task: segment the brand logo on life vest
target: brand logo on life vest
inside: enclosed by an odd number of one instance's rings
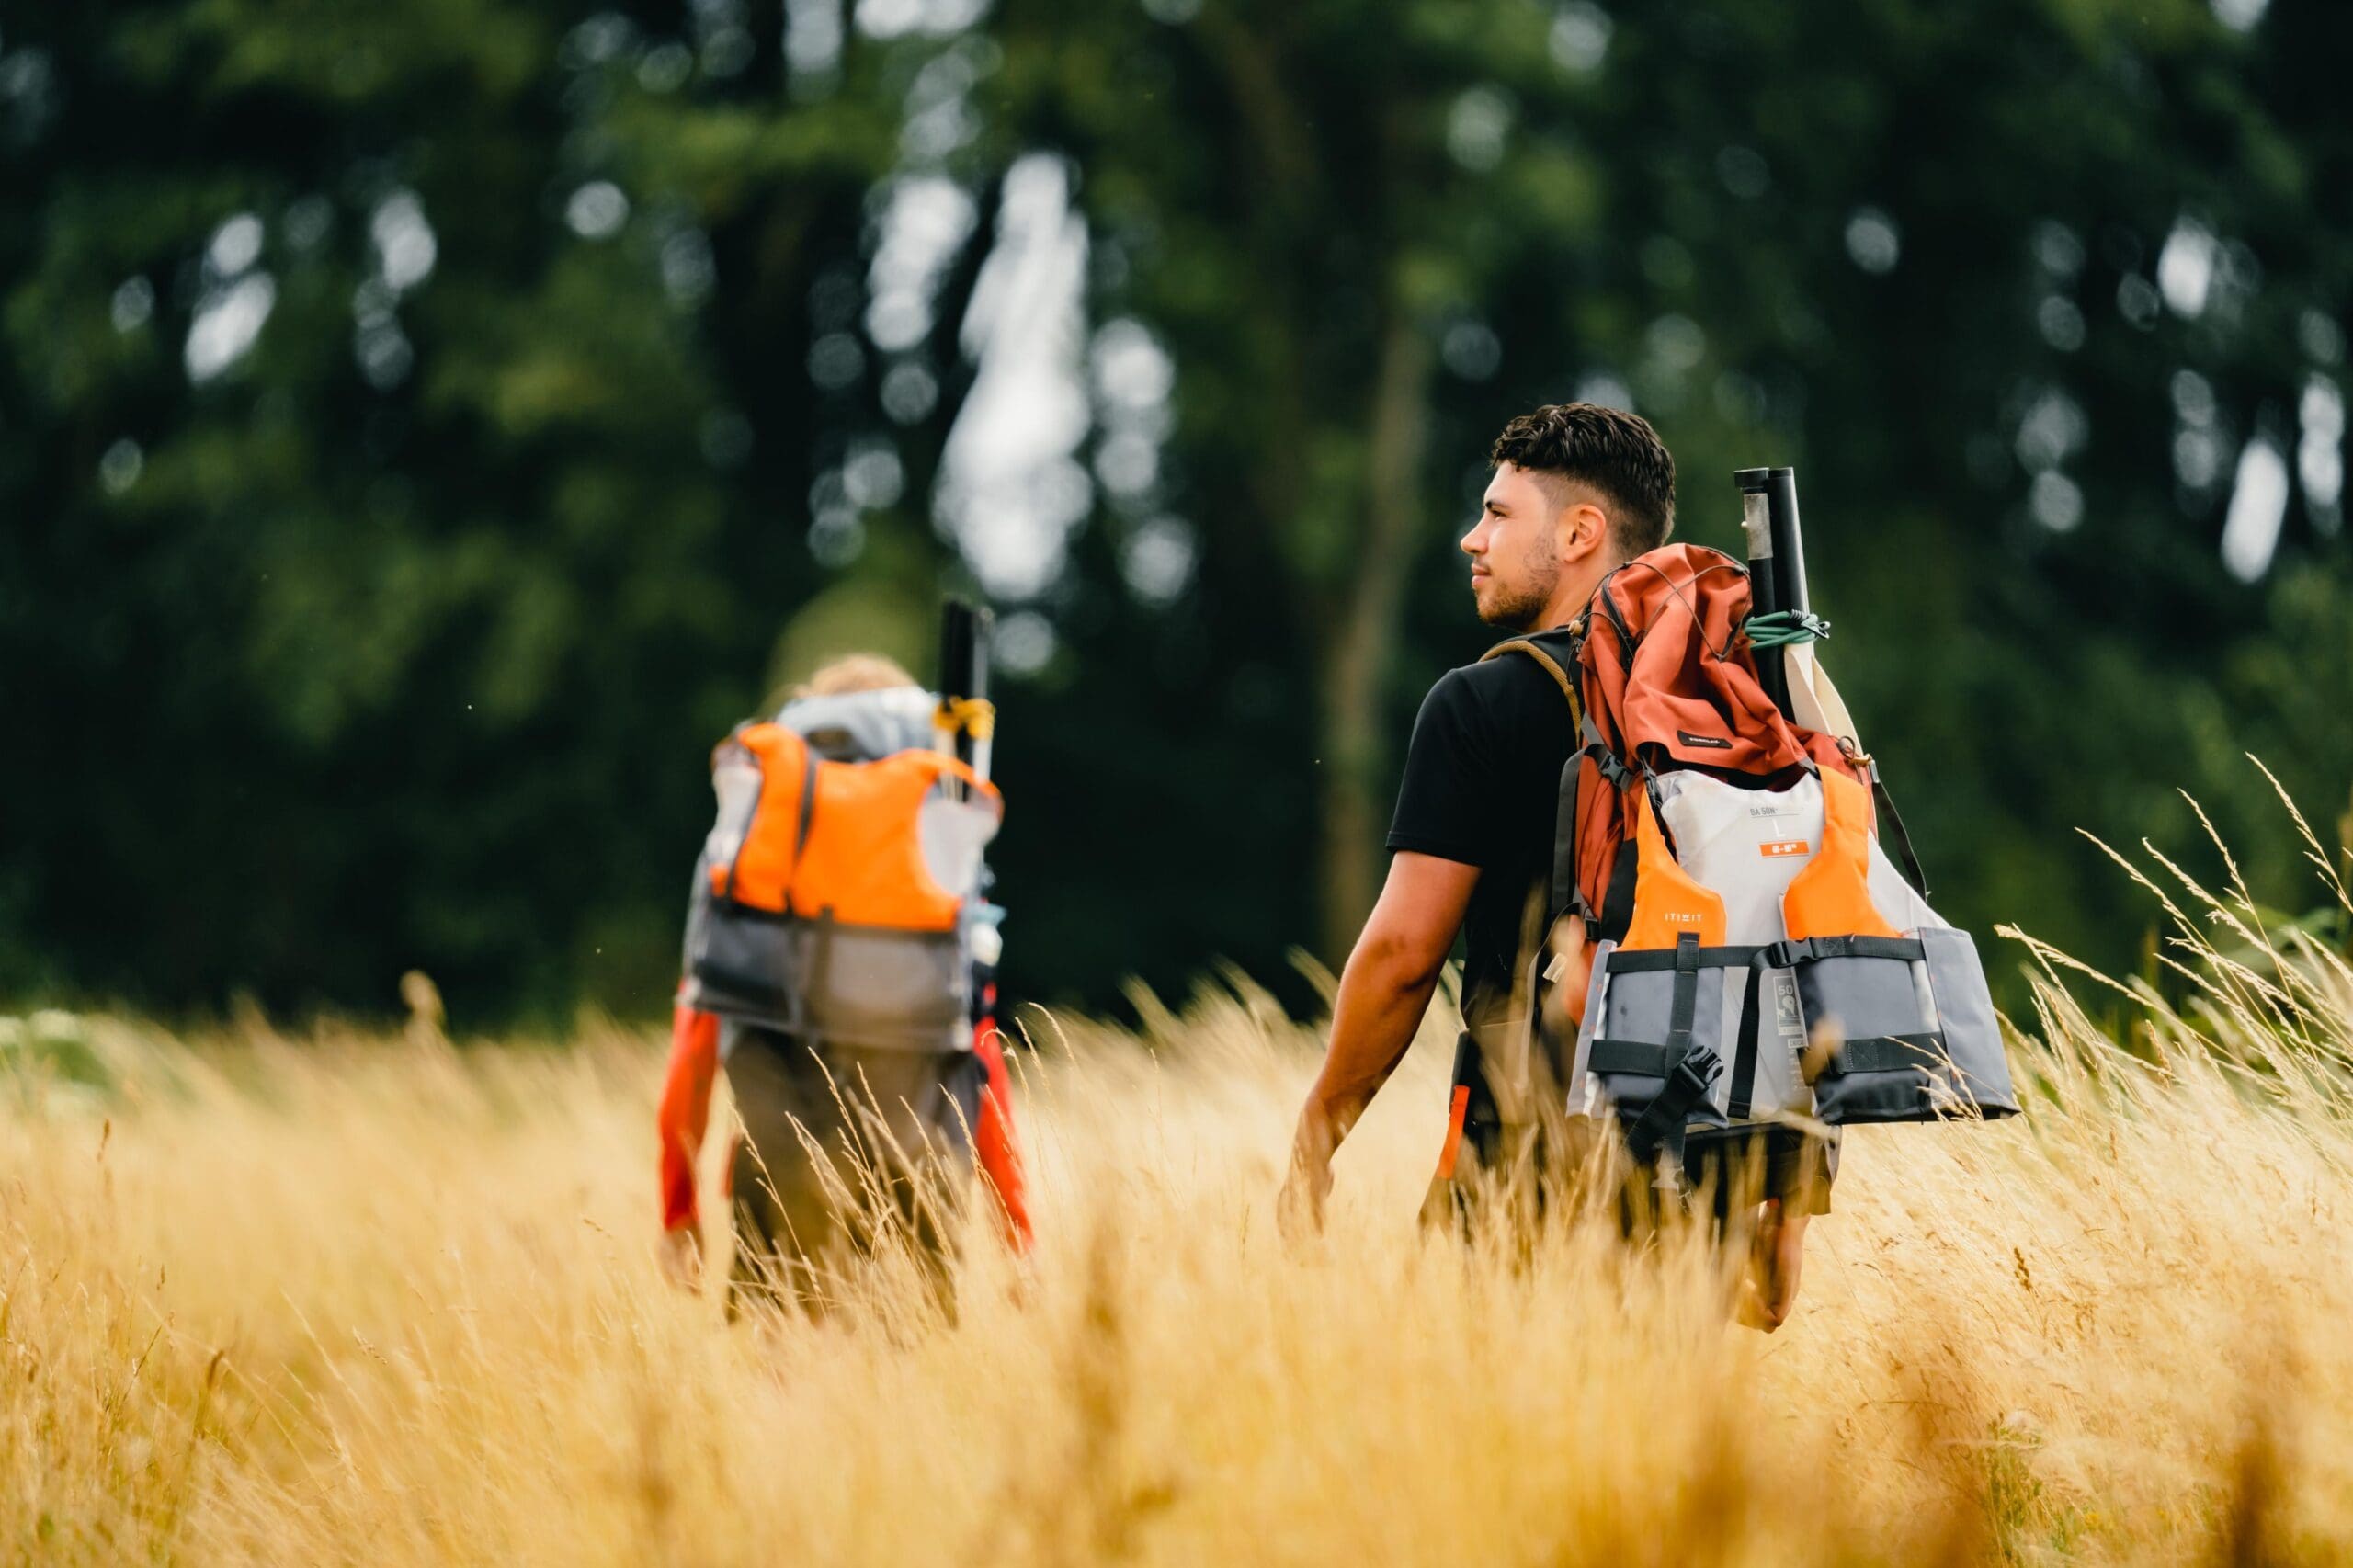
[[[1768,841],[1760,846],[1760,855],[1765,858],[1782,858],[1806,855],[1811,847],[1805,839]]]
[[[1725,737],[1699,735],[1678,730],[1676,734],[1679,742],[1688,746],[1711,749],[1732,749],[1733,742]]]
[[[1670,924],[1699,925],[1702,923],[1703,917],[1699,912],[1664,912],[1664,919]]]

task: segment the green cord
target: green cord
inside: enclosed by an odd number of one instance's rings
[[[1768,614],[1751,615],[1744,624],[1753,648],[1761,651],[1809,643],[1828,638],[1831,623],[1807,611],[1778,611]]]

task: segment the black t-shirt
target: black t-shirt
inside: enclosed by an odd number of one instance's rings
[[[1533,659],[1517,652],[1449,671],[1431,688],[1416,718],[1387,845],[1390,849],[1428,854],[1480,868],[1463,926],[1465,1022],[1475,1028],[1506,1017],[1525,935],[1533,937],[1551,870],[1561,773],[1577,741],[1571,705],[1552,676]]]

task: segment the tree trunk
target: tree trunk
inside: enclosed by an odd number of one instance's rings
[[[1429,340],[1393,300],[1381,341],[1371,406],[1365,474],[1364,534],[1338,602],[1338,613],[1324,626],[1320,675],[1320,793],[1323,955],[1336,966],[1348,952],[1376,896],[1388,803],[1381,791],[1384,771],[1383,699],[1422,513],[1420,478],[1427,435],[1427,404],[1432,357]]]

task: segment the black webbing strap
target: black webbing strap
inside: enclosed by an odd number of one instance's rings
[[[817,761],[814,750],[803,744],[804,771],[801,794],[799,807],[793,861],[796,876],[812,826],[817,782]]]
[[[1590,918],[1591,915],[1577,883],[1577,846],[1576,825],[1581,768],[1584,751],[1573,752],[1564,762],[1560,778],[1552,858],[1548,890],[1548,928],[1572,907]]]
[[[1755,946],[1698,947],[1696,934],[1681,937],[1676,949],[1613,949],[1608,960],[1609,974],[1616,975],[1677,971],[1681,969],[1686,942],[1696,955],[1698,969],[1748,967],[1766,949]]]
[[[1674,1064],[1667,1047],[1660,1043],[1597,1038],[1592,1041],[1587,1053],[1587,1070],[1597,1074],[1631,1075],[1665,1078]]]
[[[1703,1100],[1714,1080],[1722,1074],[1722,1062],[1712,1050],[1692,1051],[1692,1033],[1697,1013],[1700,951],[1696,933],[1678,937],[1668,1038],[1664,1051],[1671,1067],[1664,1075],[1663,1088],[1625,1133],[1633,1158],[1646,1166],[1664,1152],[1679,1163],[1682,1156],[1686,1125],[1690,1110]]]
[[[1905,1070],[1945,1066],[1949,1061],[1944,1034],[1940,1031],[1916,1035],[1859,1037],[1846,1040],[1825,1064],[1824,1072],[1834,1074]]]
[[[1800,964],[1829,959],[1858,958],[1884,959],[1910,962],[1925,962],[1925,949],[1917,939],[1860,936],[1838,936],[1779,942],[1757,949],[1754,962],[1762,968],[1790,968]]]
[[[1584,751],[1593,756],[1605,778],[1615,788],[1622,790],[1635,778],[1634,770],[1614,754],[1588,712],[1581,716],[1580,733]]]
[[[1701,967],[1699,941],[1696,932],[1678,936],[1673,956],[1675,979],[1673,986],[1669,1031],[1667,1044],[1671,1053],[1678,1060],[1688,1054],[1697,1012],[1698,975]]]
[[[1711,1051],[1680,1060],[1667,1075],[1663,1089],[1625,1133],[1628,1147],[1637,1163],[1647,1166],[1664,1155],[1679,1163],[1683,1154],[1688,1117],[1691,1108],[1703,1101],[1722,1070],[1722,1062]]]
[[[1893,798],[1875,766],[1870,770],[1870,788],[1883,836],[1891,838],[1896,851],[1899,864],[1914,889],[1925,899],[1928,891],[1918,858]]]
[[[1762,972],[1753,967],[1746,975],[1727,1108],[1728,1117],[1734,1121],[1745,1120],[1751,1111],[1759,1052],[1759,1006]]]
[[[811,998],[824,995],[832,958],[835,918],[833,909],[828,905],[809,922],[808,968],[803,979],[803,994]],[[816,1043],[823,1038],[812,1026],[801,1031],[811,1043]]]
[[[1621,791],[1637,775],[1613,753],[1588,713],[1579,712],[1579,734],[1583,744],[1564,763],[1556,817],[1553,862],[1550,890],[1551,917],[1555,921],[1572,907],[1590,923],[1598,922],[1604,913],[1590,906],[1577,880],[1577,823],[1582,760],[1590,756],[1608,787]],[[1612,890],[1603,888],[1605,905]]]

